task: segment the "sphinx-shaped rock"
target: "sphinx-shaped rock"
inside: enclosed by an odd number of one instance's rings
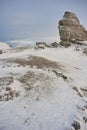
[[[76,43],[74,42],[78,41],[84,41],[85,40],[86,42],[87,38],[87,30],[85,30],[85,28],[80,24],[79,20],[75,14],[71,12],[65,12],[63,18],[59,21],[58,25],[59,31],[61,42],[60,43],[64,45],[65,42],[67,46],[68,43],[68,46],[70,42]]]

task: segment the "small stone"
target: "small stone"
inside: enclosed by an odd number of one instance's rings
[[[83,117],[84,122],[87,123],[87,118],[85,117]]]
[[[73,121],[75,122],[71,125],[73,126],[75,130],[80,130],[80,123],[77,122],[77,121]]]

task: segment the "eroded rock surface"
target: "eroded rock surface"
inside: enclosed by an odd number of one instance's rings
[[[71,42],[75,43],[77,41],[84,41],[85,40],[86,42],[87,38],[87,30],[83,27],[84,26],[80,24],[79,20],[75,14],[71,12],[65,12],[63,17],[59,22],[58,24],[60,25],[58,25],[60,37],[61,41],[61,44],[63,42],[64,43],[69,42],[67,43]]]

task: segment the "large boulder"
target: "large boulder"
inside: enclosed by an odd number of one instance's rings
[[[69,42],[67,43],[71,42],[75,43],[77,41],[84,41],[85,40],[86,42],[87,38],[87,30],[85,30],[85,28],[80,24],[79,20],[75,14],[71,12],[65,12],[63,18],[59,21],[58,25],[61,42],[62,41],[66,42],[64,43]]]

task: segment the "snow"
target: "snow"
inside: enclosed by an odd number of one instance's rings
[[[4,42],[0,42],[0,50],[2,50],[11,49],[9,45],[8,44]]]
[[[87,96],[85,96],[83,90],[82,92],[81,88],[86,88],[87,90],[87,56],[82,53],[82,51],[76,51],[74,46],[67,48],[60,47],[58,48],[47,48],[39,50],[35,50],[34,48],[30,49],[27,49],[23,51],[15,52],[12,50],[8,52],[1,55],[0,58],[0,78],[2,77],[6,77],[13,76],[14,80],[14,82],[7,86],[11,87],[11,89],[16,91],[20,91],[20,96],[16,97],[12,100],[6,101],[0,101],[0,130],[50,130],[71,130],[71,126],[74,121],[74,120],[80,122],[81,128],[80,130],[87,130],[87,125],[83,120],[84,115],[87,119],[87,109],[85,109],[84,106],[87,105]],[[53,71],[44,69],[31,68],[28,66],[22,67],[24,66],[18,66],[18,65],[14,63],[10,63],[6,62],[10,59],[22,58],[26,59],[29,56],[33,56],[38,56],[57,62],[63,66],[63,70],[58,70],[62,73],[68,77],[68,78],[69,79],[65,80],[61,77],[57,77]],[[36,75],[34,77],[27,82],[27,80],[26,79],[26,83],[30,83],[33,87],[34,88],[29,91],[31,92],[25,91],[24,87],[26,87],[26,84],[22,84],[18,79],[27,74],[28,72],[32,72]],[[78,91],[84,96],[80,97],[77,92],[73,88],[73,87],[77,87]],[[85,111],[81,110],[83,107]],[[0,94],[1,92],[3,90],[0,90]],[[41,78],[41,74],[43,75]]]
[[[79,41],[79,43],[82,43],[87,45],[87,41]],[[77,40],[77,42],[78,42],[78,41]]]
[[[25,40],[11,40],[6,42],[11,45],[11,46],[15,48],[16,47],[31,46],[34,46],[35,45],[35,41]]]

